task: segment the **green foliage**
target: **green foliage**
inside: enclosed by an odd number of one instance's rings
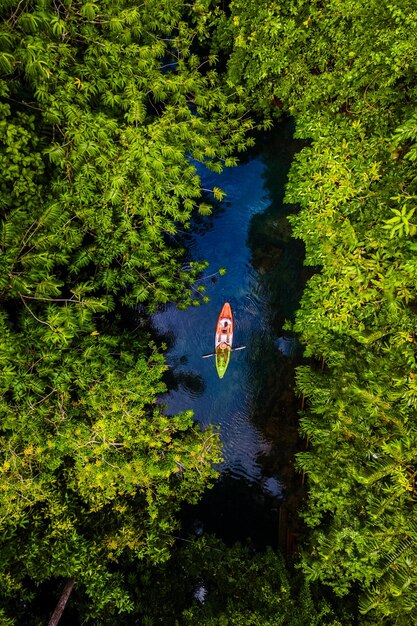
[[[411,62],[416,36],[415,26],[416,8],[412,0],[401,0],[394,5],[373,1],[364,5],[357,0],[330,0],[324,3],[314,0],[302,0],[298,2],[272,2],[262,0],[249,6],[242,0],[234,0],[231,4],[232,15],[228,25],[229,36],[233,43],[233,49],[229,63],[229,81],[247,90],[262,108],[275,97],[281,100],[285,108],[297,115],[307,110],[312,131],[320,128],[312,114],[324,109],[333,114],[342,110],[355,118],[371,117],[376,131],[381,117],[391,117],[390,106],[402,107],[408,104],[405,93],[414,89],[413,66]]]
[[[212,59],[199,59],[191,46],[205,16],[181,3],[158,2],[138,8],[129,0],[101,3],[100,16],[94,3],[83,2],[76,6],[58,8],[51,2],[36,2],[28,13],[16,2],[2,7],[0,14],[4,21],[0,29],[0,45],[11,60],[13,72],[4,71],[0,91],[9,103],[0,108],[0,130],[5,146],[1,158],[5,176],[2,184],[3,234],[9,238],[1,273],[2,297],[38,296],[55,298],[64,285],[55,278],[66,268],[70,270],[64,292],[74,292],[80,280],[91,282],[92,291],[109,294],[106,307],[111,309],[112,297],[120,297],[125,304],[146,303],[150,311],[171,299],[187,305],[193,300],[190,287],[199,269],[186,275],[181,270],[182,251],[174,241],[179,226],[188,227],[192,210],[197,207],[202,193],[194,162],[200,160],[216,171],[250,142],[245,133],[253,126],[243,104],[223,90]],[[225,194],[216,187],[212,192],[218,200]],[[208,211],[203,202],[199,210],[205,215]]]
[[[398,236],[400,237],[409,235],[414,236],[417,231],[417,225],[410,223],[410,219],[414,216],[415,207],[408,211],[407,209],[407,205],[403,205],[401,210],[395,209],[391,209],[395,216],[386,221],[383,227],[390,231],[390,237]]]
[[[193,606],[185,611],[182,623],[186,625],[213,626],[275,626],[282,625],[295,626],[307,624],[311,626],[341,626],[341,622],[336,619],[330,606],[323,600],[314,600],[308,584],[301,584],[294,578],[290,578],[281,557],[270,549],[264,554],[253,555],[250,550],[237,546],[227,549],[219,542],[208,541],[203,539],[190,548],[191,558],[188,569],[196,576],[200,575],[200,583],[208,592],[202,604],[195,601]]]
[[[232,0],[227,15],[217,1],[135,3],[131,0],[66,2],[5,0],[0,7],[0,125],[2,179],[0,183],[1,412],[0,455],[1,593],[6,613],[21,621],[23,607],[34,599],[34,586],[75,576],[84,621],[121,619],[115,613],[140,614],[147,623],[160,618],[138,602],[127,572],[141,562],[159,567],[171,592],[165,567],[181,501],[194,501],[215,475],[212,464],[220,459],[216,433],[196,429],[188,412],[168,418],[157,404],[165,364],[144,332],[129,333],[120,321],[121,304],[151,312],[170,300],[182,308],[205,301],[204,285],[194,286],[204,263],[185,263],[179,233],[188,228],[194,210],[208,216],[211,210],[203,191],[221,201],[222,189],[202,190],[194,162],[202,162],[216,173],[236,162],[236,154],[252,143],[247,133],[255,126],[247,113],[251,106],[264,116],[259,127],[270,128],[272,116],[283,109],[296,117],[297,136],[309,143],[294,160],[286,198],[301,209],[291,219],[294,234],[306,243],[306,263],[318,270],[307,285],[294,326],[306,347],[306,355],[324,364],[324,369],[304,367],[298,370],[298,388],[308,401],[300,426],[312,446],[297,458],[300,469],[307,472],[310,496],[305,519],[312,532],[301,563],[307,578],[330,586],[340,597],[359,587],[364,624],[410,624],[417,607],[415,488],[417,436],[416,322],[417,282],[415,210],[417,139],[415,50],[417,46],[416,7],[410,0],[390,4],[355,0],[281,2]],[[271,552],[252,559],[238,547],[229,551],[201,542],[185,557],[193,590],[197,575],[208,584],[207,602],[170,615],[186,624],[337,624],[327,606],[313,603],[308,587],[294,597],[281,561]],[[219,53],[228,52],[226,81],[219,70]]]
[[[311,448],[299,455],[298,465],[308,475],[309,501],[304,517],[311,530],[311,537],[301,563],[308,578],[329,584],[341,597],[357,587],[364,593],[360,605],[366,623],[413,624],[417,598],[415,514],[416,496],[415,488],[417,439],[416,422],[416,305],[417,299],[415,201],[416,195],[416,68],[412,60],[417,41],[415,2],[401,0],[394,4],[353,0],[247,3],[235,0],[231,4],[231,17],[221,28],[233,40],[228,68],[230,83],[246,91],[257,110],[283,109],[296,117],[297,136],[309,143],[296,157],[289,178],[286,200],[299,206],[299,212],[291,218],[294,235],[305,241],[307,264],[317,268],[305,290],[294,326],[306,347],[306,355],[324,364],[324,369],[304,367],[298,370],[298,388],[307,400],[300,426]]]
[[[155,564],[168,558],[177,511],[183,501],[194,502],[216,474],[211,464],[220,461],[217,433],[197,429],[189,411],[173,417],[165,416],[156,398],[165,388],[161,381],[165,369],[164,360],[143,330],[129,331],[119,316],[123,305],[130,307],[131,319],[138,304],[145,314],[172,300],[181,308],[207,300],[202,287],[193,286],[205,263],[186,263],[178,233],[188,228],[193,210],[207,212],[195,164],[198,160],[216,172],[235,162],[235,154],[252,142],[247,135],[253,124],[237,94],[221,85],[215,55],[198,56],[196,47],[210,36],[217,10],[200,3],[158,1],[139,5],[132,0],[63,2],[5,0],[0,6],[0,168],[0,265],[1,331],[0,524],[3,536],[0,544],[1,594],[6,612],[22,623],[25,604],[34,599],[36,585],[54,585],[71,576],[76,578],[75,594],[86,599],[83,619],[90,620],[106,611],[127,612],[133,607],[119,563],[139,560]],[[219,201],[224,193],[216,187],[211,192]]]
[[[211,430],[203,432],[193,425],[191,412],[172,417],[164,416],[156,402],[157,394],[165,390],[160,378],[165,368],[162,356],[155,350],[117,327],[117,334],[85,333],[70,345],[40,352],[36,349],[50,330],[29,315],[23,321],[25,333],[15,333],[2,318],[3,343],[0,356],[3,365],[1,413],[2,417],[0,483],[0,504],[2,536],[1,552],[2,592],[7,599],[17,592],[25,597],[28,578],[38,583],[58,577],[76,577],[78,586],[91,598],[89,612],[93,615],[109,604],[124,612],[132,606],[119,573],[110,573],[125,558],[158,562],[168,557],[172,531],[177,525],[175,515],[182,500],[195,501],[209,480],[217,475],[210,463],[219,461],[217,436]]]
[[[131,579],[136,585],[135,607],[126,624],[140,623],[152,625],[163,624],[210,626],[263,626],[284,624],[290,626],[347,626],[351,622],[347,616],[342,622],[336,619],[332,608],[325,600],[317,598],[312,588],[287,570],[280,555],[269,549],[263,554],[254,554],[252,550],[238,545],[228,547],[213,536],[204,536],[199,539],[187,540],[173,549],[170,561],[132,574]],[[117,620],[104,618],[103,626],[117,625]]]

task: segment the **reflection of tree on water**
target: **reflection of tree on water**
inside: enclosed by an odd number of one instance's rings
[[[181,388],[192,396],[198,396],[204,393],[206,386],[204,380],[201,375],[195,373],[195,371],[184,371],[184,366],[186,366],[188,361],[187,356],[184,355],[171,359],[170,365],[164,374],[163,379],[169,391],[177,391]],[[161,332],[152,326],[152,335],[158,346],[165,346],[169,350],[175,346],[176,338],[174,333],[165,332]]]
[[[227,209],[230,205],[230,203],[226,201],[220,202],[213,199],[213,194],[207,194],[204,200],[211,208],[211,212],[209,216],[195,212],[191,220],[190,236],[190,240],[193,240],[196,235],[202,236],[212,229],[217,218],[224,214]]]
[[[297,343],[283,327],[286,318],[291,319],[298,302],[303,282],[303,247],[291,238],[286,214],[289,210],[282,203],[287,172],[296,144],[290,140],[290,149],[282,144],[283,129],[290,138],[291,127],[287,124],[277,129],[277,139],[268,136],[269,149],[264,141],[261,154],[236,169],[226,169],[221,178],[205,173],[205,187],[224,187],[231,205],[222,204],[216,218],[197,218],[188,247],[189,258],[206,259],[211,263],[207,277],[219,267],[226,267],[227,273],[215,284],[208,281],[207,291],[210,301],[207,305],[179,312],[172,306],[154,317],[155,326],[168,336],[159,338],[169,346],[167,358],[170,367],[165,378],[170,391],[165,400],[171,414],[192,408],[196,419],[203,427],[209,423],[220,425],[224,460],[220,481],[206,494],[196,510],[188,508],[188,521],[197,515],[208,528],[231,540],[258,537],[257,541],[276,545],[278,540],[278,508],[284,494],[288,504],[295,488],[293,455],[298,443],[296,401],[294,397],[294,368],[299,356]],[[200,356],[212,350],[216,318],[225,301],[231,301],[236,323],[236,342],[247,346],[245,351],[234,353],[224,381],[219,381],[214,365]]]
[[[224,472],[218,482],[205,495],[203,499],[198,505],[185,507],[183,513],[183,531],[195,534],[208,533],[214,533],[230,544],[239,541],[245,541],[249,536],[254,547],[258,549],[262,549],[269,545],[273,547],[278,545],[277,517],[278,513],[278,500],[275,494],[270,493],[277,487],[272,482],[270,491],[267,484],[251,483],[243,479],[238,479]]]
[[[248,233],[248,245],[252,253],[251,263],[258,275],[258,280],[263,292],[269,319],[265,320],[268,331],[254,336],[252,343],[253,358],[259,366],[253,370],[254,401],[251,419],[273,445],[257,458],[266,476],[278,476],[283,485],[284,491],[280,517],[281,526],[289,526],[293,532],[298,532],[300,525],[297,514],[304,491],[300,475],[295,471],[294,455],[303,448],[298,433],[298,412],[301,402],[295,395],[295,368],[302,360],[302,349],[290,332],[283,330],[284,321],[293,319],[305,282],[303,263],[304,249],[301,243],[291,238],[291,228],[286,217],[289,207],[282,204],[286,176],[294,153],[299,146],[299,142],[292,141],[290,135],[290,125],[283,125],[284,132],[288,135],[285,144],[280,136],[278,141],[270,143],[265,155],[265,170],[264,177],[272,202],[265,212],[253,216]],[[279,528],[281,547],[292,548],[288,544],[288,533],[286,528]]]
[[[282,505],[286,512],[285,518],[285,525],[289,526],[292,532],[298,534],[300,530],[300,522],[297,515],[304,493],[301,476],[295,469],[294,458],[296,453],[304,449],[304,445],[298,435],[298,411],[300,407],[300,399],[295,396],[294,368],[297,364],[296,359],[286,359],[281,355],[277,355],[275,362],[275,366],[258,389],[258,398],[252,418],[267,438],[274,443],[267,452],[258,456],[258,462],[263,468],[264,475],[278,475],[283,485],[283,500]],[[279,521],[284,522],[282,515]]]
[[[296,397],[294,373],[300,358],[300,349],[295,350],[294,356],[285,356],[271,339],[266,342],[260,338],[255,340],[253,347],[254,359],[262,363],[262,368],[257,370],[253,378],[254,392],[254,399],[251,416],[252,422],[260,429],[264,436],[271,444],[265,451],[258,455],[257,460],[265,476],[277,477],[282,486],[282,498],[280,504],[286,511],[285,522],[283,516],[279,516],[280,520],[296,534],[300,533],[300,524],[297,515],[304,492],[300,475],[295,471],[294,455],[303,449],[303,444],[298,435],[298,411],[300,407],[300,399]],[[277,533],[283,533],[282,529],[278,530],[278,515],[275,521]],[[286,548],[287,540],[281,547]],[[286,528],[283,535],[287,536]]]
[[[206,386],[202,376],[198,375],[193,372],[181,371],[177,371],[171,367],[166,373],[164,379],[169,389],[177,391],[181,387],[192,396],[202,395],[204,393]]]

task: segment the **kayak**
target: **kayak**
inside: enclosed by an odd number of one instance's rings
[[[219,378],[223,378],[229,363],[232,348],[233,334],[233,318],[230,304],[226,302],[223,306],[217,321],[215,337],[215,353],[216,367]]]

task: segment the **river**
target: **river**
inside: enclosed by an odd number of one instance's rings
[[[226,275],[203,278],[211,302],[182,311],[171,305],[152,317],[155,328],[168,344],[167,360],[171,374],[171,389],[161,400],[170,414],[192,409],[196,420],[203,426],[214,424],[220,427],[224,461],[219,468],[220,479],[212,490],[208,491],[201,504],[187,512],[187,520],[201,529],[217,532],[223,539],[232,541],[250,536],[255,545],[276,545],[278,540],[277,512],[282,502],[290,500],[298,492],[299,480],[293,469],[294,453],[297,448],[297,410],[299,402],[294,393],[294,369],[303,356],[297,341],[283,326],[286,319],[293,319],[305,280],[303,265],[303,245],[291,238],[286,214],[295,209],[283,203],[285,184],[292,159],[300,144],[294,140],[291,120],[278,125],[274,132],[260,138],[256,151],[237,167],[226,169],[219,175],[198,167],[205,188],[220,187],[227,195],[210,217],[196,219],[187,242],[190,259],[210,261],[204,276],[209,277],[220,268],[226,268]],[[224,379],[218,378],[213,357],[205,359],[201,356],[213,351],[215,326],[222,306],[227,300],[231,305],[235,321],[234,346],[247,346],[243,350],[234,352]]]

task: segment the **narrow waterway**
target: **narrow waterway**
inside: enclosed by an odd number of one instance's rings
[[[167,340],[171,390],[161,399],[170,415],[190,408],[201,425],[215,424],[220,427],[224,461],[219,468],[222,477],[192,515],[208,530],[213,530],[230,540],[251,536],[255,542],[275,544],[277,540],[276,520],[279,503],[293,495],[294,487],[293,457],[297,438],[297,400],[294,395],[294,369],[301,357],[300,349],[294,337],[282,328],[286,319],[292,320],[304,283],[302,245],[290,237],[290,229],[286,216],[291,208],[283,204],[284,189],[290,164],[298,145],[293,139],[291,122],[285,122],[277,127],[276,131],[263,138],[256,152],[237,168],[227,168],[220,176],[200,168],[204,188],[221,187],[228,195],[211,217],[197,220],[188,239],[189,258],[210,261],[203,281],[207,286],[208,304],[182,311],[170,306],[153,317],[155,328]],[[213,358],[202,359],[202,355],[213,352],[216,321],[224,301],[231,303],[235,323],[234,346],[247,346],[244,350],[233,352],[227,372],[222,381],[218,378]],[[226,268],[226,275],[207,278],[220,268]]]

